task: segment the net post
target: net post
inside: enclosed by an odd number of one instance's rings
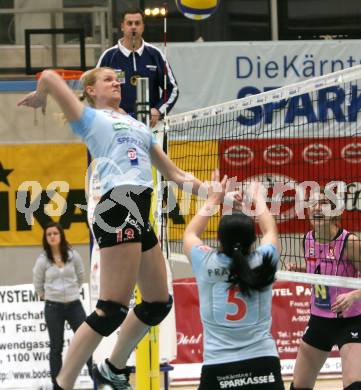
[[[136,81],[136,99],[135,108],[136,116],[137,120],[141,121],[149,127],[150,123],[150,113],[149,90],[149,79],[146,77],[138,77]]]
[[[159,350],[159,326],[151,327],[151,328],[139,343],[136,350],[136,387],[146,390],[160,390]],[[149,79],[145,77],[138,77],[136,85],[136,101],[135,108],[137,120],[138,120],[145,124],[146,124],[149,129],[150,123],[150,113],[149,90]],[[137,304],[141,302],[141,294],[137,286],[135,295]],[[152,202],[156,201],[157,194],[153,192]],[[150,221],[154,226],[154,219],[151,212]],[[156,176],[153,169],[153,176],[156,186]]]

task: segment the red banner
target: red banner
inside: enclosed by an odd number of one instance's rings
[[[309,319],[310,313],[311,287],[309,284],[296,283],[285,281],[276,281],[273,286],[272,315],[272,334],[276,342],[278,350],[281,360],[288,359],[296,359],[298,347]],[[332,351],[330,356],[333,357],[339,356],[337,351]]]
[[[199,310],[199,303],[197,286],[194,278],[177,279],[173,283],[176,320],[177,342],[177,359],[172,362],[176,364],[189,363],[199,363],[203,361],[203,330]]]
[[[306,181],[316,181],[321,187],[332,181],[344,181],[347,185],[347,191],[344,196],[346,212],[343,216],[345,228],[358,232],[361,207],[361,137],[344,137],[342,138],[300,138],[254,139],[223,141],[219,142],[220,170],[222,175],[226,174],[230,177],[236,177],[238,182],[248,181],[252,178],[263,182],[268,189],[269,200],[273,203],[275,213],[280,224],[279,228],[281,232],[304,232],[308,230],[307,221],[298,214],[295,209],[295,191],[292,187]],[[283,190],[282,185],[290,189]]]
[[[288,281],[276,281],[273,286],[272,321],[272,334],[276,342],[281,361],[282,360],[291,359],[296,359],[299,343],[308,321],[310,313],[311,286],[307,284],[287,282]],[[198,363],[202,363],[203,345],[203,334],[199,311],[199,304],[197,287],[194,278],[187,279],[179,279],[174,282],[174,294],[176,318],[177,340],[177,359],[171,362],[175,364]],[[338,356],[338,351],[333,351],[330,356]]]

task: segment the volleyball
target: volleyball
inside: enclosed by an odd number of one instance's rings
[[[177,7],[183,15],[191,19],[196,20],[203,20],[215,13],[219,5],[220,0],[175,0]]]

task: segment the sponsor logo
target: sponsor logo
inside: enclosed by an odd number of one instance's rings
[[[350,163],[355,164],[360,163],[361,161],[361,143],[352,143],[343,147],[341,151],[341,155],[344,160]]]
[[[126,236],[125,240],[124,238],[125,241],[128,240],[134,239],[134,230],[131,228],[126,228],[124,232],[124,233]]]
[[[131,144],[144,149],[145,150],[147,150],[147,148],[145,144],[142,141],[132,137],[128,136],[123,136],[125,137],[117,137],[116,141],[118,144],[122,144],[126,143]]]
[[[125,225],[129,224],[133,226],[133,227],[137,229],[138,233],[141,234],[141,228],[137,220],[132,218],[131,219],[131,215],[129,212],[125,221]]]
[[[138,165],[138,163],[137,152],[135,148],[129,148],[127,152],[129,160],[130,160],[131,165]]]
[[[131,160],[135,160],[137,158],[137,154],[135,149],[133,148],[129,148],[128,151],[128,158]]]
[[[192,345],[201,344],[202,340],[202,333],[200,333],[197,335],[185,335],[185,334],[181,332],[177,332],[176,336],[177,338],[177,345]]]
[[[252,150],[248,147],[243,145],[233,145],[231,146],[225,150],[224,154],[224,158],[227,163],[233,166],[240,166],[248,164],[254,159],[254,154]]]
[[[311,164],[323,164],[327,162],[331,157],[332,153],[331,149],[327,146],[323,144],[319,143],[314,143],[316,144],[312,144],[308,145],[303,151],[302,154],[303,160]]]
[[[123,234],[122,229],[116,229],[116,240],[118,243],[123,241]]]
[[[359,337],[359,333],[357,332],[352,332],[351,330],[350,334],[351,332],[351,338],[354,339],[358,339]]]
[[[334,247],[330,247],[328,252],[327,257],[329,259],[335,259],[335,249]]]
[[[123,233],[123,229],[121,228],[117,228],[116,231],[116,239],[117,243],[128,241],[134,239],[134,230],[131,228],[126,228],[124,231],[124,236]]]
[[[115,123],[112,124],[113,128],[115,131],[128,130],[130,129],[130,126],[126,124],[119,122]]]
[[[292,151],[288,146],[281,144],[273,144],[275,145],[268,146],[265,150],[263,154],[263,157],[266,162],[272,165],[282,165],[287,164],[291,160],[293,156],[293,152]]]
[[[221,389],[228,389],[242,387],[242,386],[257,385],[271,383],[275,383],[275,377],[272,371],[269,375],[251,376],[251,374],[247,374],[244,376],[239,374],[233,375],[229,375],[225,377],[217,377],[218,382],[219,380],[219,385]]]

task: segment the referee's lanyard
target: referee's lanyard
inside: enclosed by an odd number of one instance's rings
[[[133,68],[135,74],[137,71],[136,61],[135,54],[135,32],[133,32],[132,35],[132,50],[133,64]]]

